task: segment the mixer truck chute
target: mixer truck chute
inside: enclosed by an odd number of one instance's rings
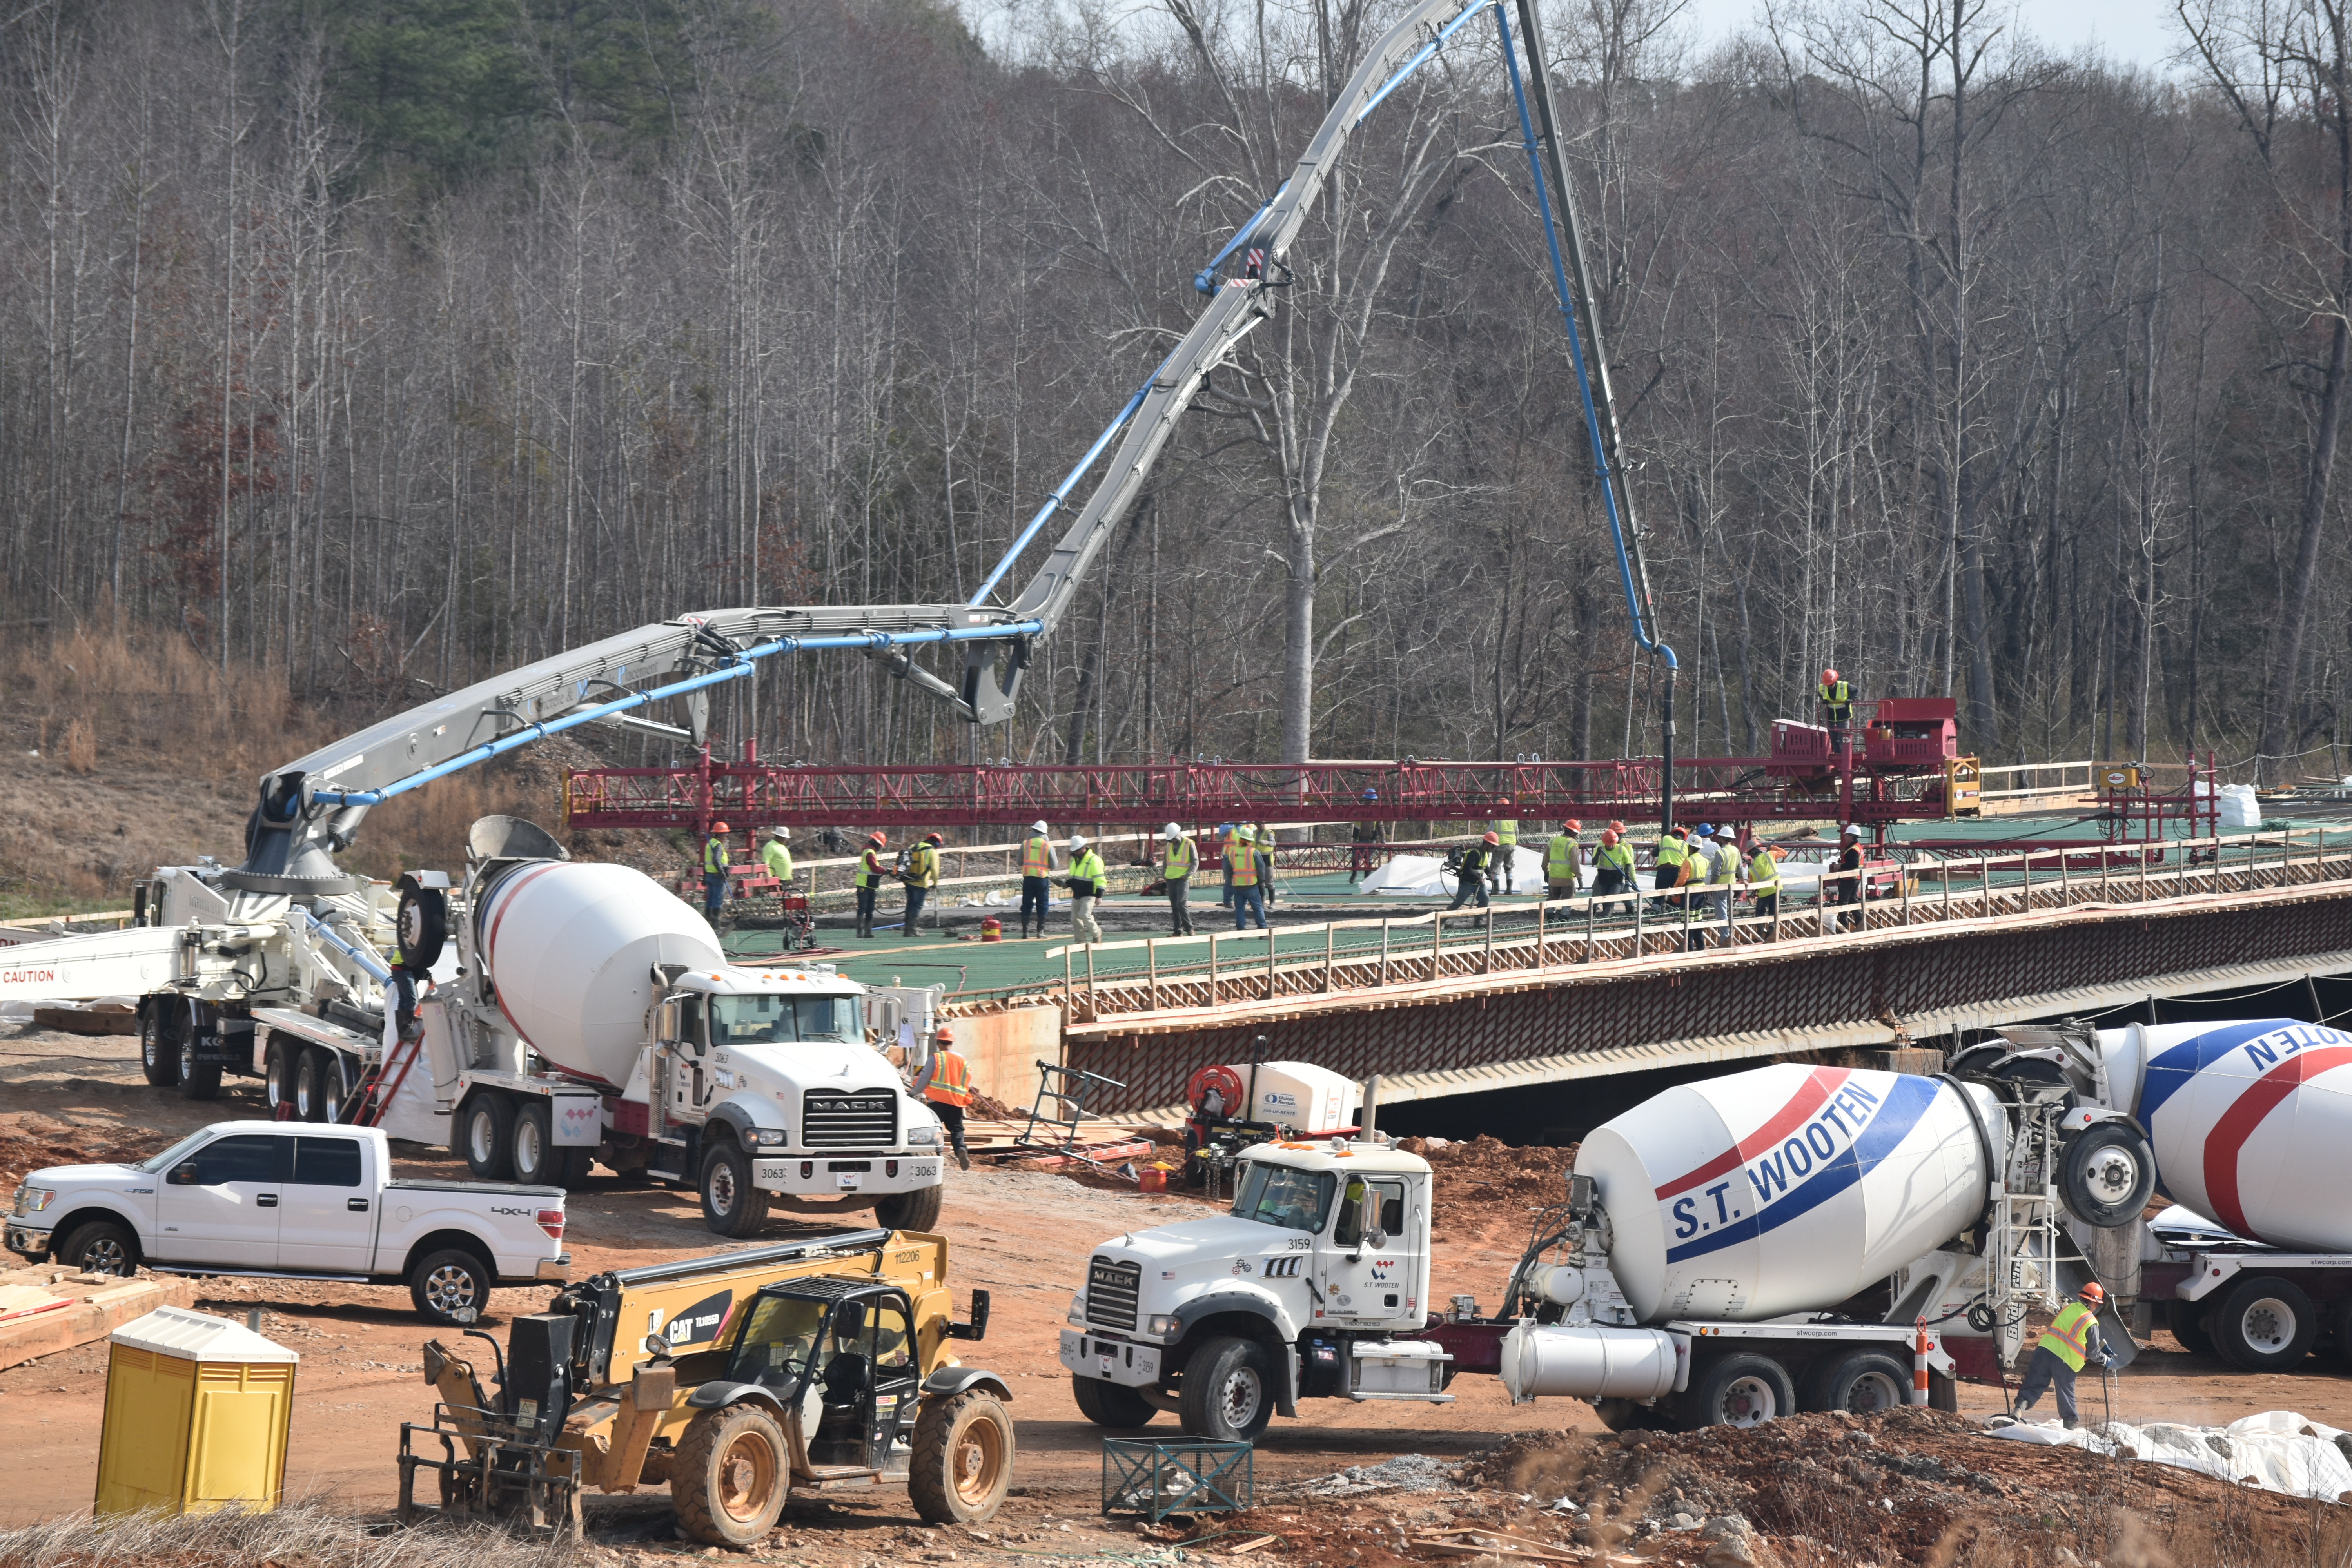
[[[1612,1424],[1687,1426],[1765,1420],[1798,1409],[1870,1409],[1912,1394],[1916,1357],[1927,1359],[1930,1394],[1949,1408],[1955,1376],[1992,1376],[2020,1355],[2028,1309],[2053,1309],[2084,1269],[2055,1178],[2087,1138],[2121,1152],[2128,1186],[2151,1162],[2124,1113],[2080,1103],[2063,1070],[2029,1056],[2001,1073],[1937,1079],[1786,1063],[1669,1089],[1586,1136],[1561,1205],[1543,1215],[1493,1318],[1460,1297],[1443,1317],[1431,1313],[1428,1164],[1370,1131],[1374,1080],[1358,1138],[1276,1140],[1243,1150],[1230,1215],[1135,1232],[1097,1248],[1060,1343],[1081,1412],[1103,1426],[1136,1426],[1171,1410],[1196,1436],[1244,1437],[1308,1396],[1443,1401],[1450,1379],[1468,1371],[1499,1374],[1515,1400],[1562,1394],[1593,1400]]]

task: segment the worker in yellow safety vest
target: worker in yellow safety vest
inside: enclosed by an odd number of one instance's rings
[[[1654,890],[1662,893],[1682,885],[1690,854],[1686,835],[1687,829],[1674,826],[1662,832],[1656,847],[1654,867]],[[1658,901],[1668,910],[1682,907],[1682,895],[1677,892]]]
[[[789,892],[795,877],[795,867],[790,847],[787,831],[780,826],[769,829],[768,841],[761,849],[761,859],[772,876],[776,879],[783,891]]]
[[[2078,1299],[2064,1305],[2038,1342],[2021,1387],[2015,1411],[2021,1416],[2054,1383],[2058,1412],[2066,1428],[2074,1428],[2079,1418],[2074,1381],[2087,1361],[2097,1363],[2103,1369],[2112,1363],[2113,1355],[2104,1347],[2095,1313],[2105,1299],[2103,1288],[2095,1280],[2083,1287]]]
[[[1181,936],[1194,934],[1189,912],[1189,883],[1198,860],[1198,848],[1177,823],[1170,822],[1163,828],[1160,872],[1170,904],[1172,935]]]
[[[1592,857],[1595,873],[1591,894],[1597,898],[1633,890],[1636,884],[1635,862],[1631,847],[1623,842],[1622,828],[1614,824],[1604,831]]]
[[[1830,735],[1832,751],[1842,751],[1845,749],[1853,700],[1852,683],[1844,679],[1833,667],[1823,669],[1817,694]]]
[[[887,837],[878,831],[870,835],[861,857],[855,879],[856,907],[856,936],[865,940],[872,938],[877,897],[886,872],[881,853],[887,846]]]
[[[931,1058],[918,1078],[915,1088],[948,1131],[951,1152],[961,1169],[970,1170],[964,1112],[973,1099],[969,1065],[954,1048],[952,1030],[943,1026],[937,1031]]]
[[[915,936],[929,890],[938,885],[940,878],[939,847],[942,841],[940,834],[935,832],[926,836],[911,853],[906,868],[899,878],[905,889],[906,901],[902,934],[910,938]]]
[[[1034,912],[1035,934],[1041,939],[1046,932],[1050,894],[1050,879],[1055,868],[1054,847],[1046,823],[1042,820],[1031,824],[1031,836],[1024,842],[1022,853],[1022,900],[1020,913],[1023,938],[1030,936],[1033,908]]]
[[[1774,923],[1768,928],[1769,939],[1777,937],[1778,901],[1780,890],[1778,858],[1769,847],[1758,841],[1746,868],[1746,876],[1754,902],[1754,911],[1757,916],[1770,919]]]
[[[1250,823],[1239,823],[1227,840],[1224,854],[1232,885],[1234,930],[1244,930],[1248,918],[1254,914],[1257,929],[1267,929],[1255,830]]]
[[[1489,826],[1496,837],[1497,852],[1489,869],[1489,883],[1500,892],[1515,892],[1514,865],[1518,835],[1517,819],[1492,819]]]
[[[1580,842],[1580,821],[1569,819],[1562,823],[1560,831],[1547,843],[1544,858],[1547,898],[1554,900],[1573,898],[1579,890],[1582,856]]]
[[[706,917],[715,929],[719,924],[730,877],[730,858],[727,839],[730,832],[730,825],[722,820],[714,822],[703,849],[701,870],[703,882]]]

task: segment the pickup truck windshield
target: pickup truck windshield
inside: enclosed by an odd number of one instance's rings
[[[719,1047],[759,1043],[862,1042],[865,1037],[856,997],[815,997],[772,994],[717,995],[712,998],[712,1045]]]
[[[146,1173],[158,1173],[171,1166],[211,1135],[209,1129],[203,1129],[184,1138],[159,1153],[138,1164],[136,1168]]]
[[[1335,1193],[1336,1178],[1330,1173],[1310,1173],[1262,1162],[1248,1163],[1231,1214],[1249,1220],[1312,1234],[1320,1234]]]

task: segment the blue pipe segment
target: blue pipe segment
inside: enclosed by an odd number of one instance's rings
[[[1165,361],[1133,395],[1057,488],[1051,494],[1024,531],[1010,546],[985,582],[967,602],[967,607],[979,607],[1056,510],[1067,500],[1069,493],[1142,405],[1152,383],[1166,364]]]
[[[356,963],[380,984],[389,984],[392,977],[391,971],[372,953],[349,942],[307,908],[297,905],[294,910],[308,924],[313,933]]]
[[[1674,649],[1650,637],[1634,580],[1583,354],[1582,346],[1539,155],[1538,147],[1507,17],[1498,4],[1496,11],[1503,54],[1514,96],[1549,251],[1550,270],[1566,330],[1591,447],[1635,637],[1644,649],[1661,656],[1670,670],[1679,668]]]
[[[1468,7],[1410,59],[1368,100],[1357,115],[1355,123],[1360,124],[1385,98],[1409,76],[1430,58],[1454,33],[1491,4],[1505,28],[1507,54],[1508,47],[1507,23],[1504,21],[1500,0],[1482,0]]]
[[[732,663],[712,671],[536,722],[379,790],[345,792],[316,791],[310,795],[314,803],[373,805],[459,771],[537,741],[612,714],[674,696],[737,679],[752,673],[753,661],[784,652],[856,648],[879,649],[898,646],[995,639],[1041,633],[1045,624],[1031,620],[993,626],[934,629],[902,633],[857,633],[798,638],[783,637],[739,652]]]
[[[1251,237],[1286,190],[1289,182],[1286,180],[1276,192],[1213,258],[1194,278],[1193,286],[1198,292],[1207,295],[1215,293],[1218,268]]]

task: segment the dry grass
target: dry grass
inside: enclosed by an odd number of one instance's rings
[[[562,1568],[577,1549],[568,1538],[530,1538],[488,1527],[463,1527],[436,1523],[407,1529],[331,1509],[316,1501],[300,1501],[262,1514],[229,1510],[203,1515],[135,1514],[96,1519],[79,1515],[0,1532],[0,1568],[243,1568],[274,1563],[278,1568],[437,1568],[461,1561],[470,1568]]]

